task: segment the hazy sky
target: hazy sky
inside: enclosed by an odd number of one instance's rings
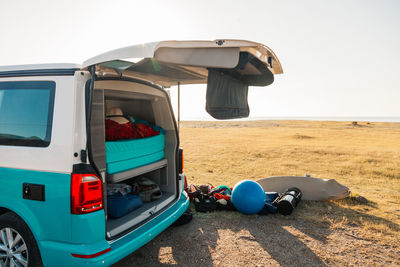
[[[0,65],[58,62],[82,63],[85,59],[108,50],[139,43],[161,40],[213,39],[246,39],[263,43],[273,49],[283,65],[284,74],[275,76],[275,83],[268,87],[251,87],[249,91],[250,117],[271,116],[400,116],[400,1],[365,0],[353,1],[232,1],[98,1],[0,1]],[[211,118],[205,111],[205,86],[183,86],[182,91],[182,118]],[[176,97],[172,88],[172,98]]]

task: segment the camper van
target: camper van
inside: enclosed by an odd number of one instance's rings
[[[213,41],[165,41],[131,46],[107,52],[89,59],[81,64],[53,64],[10,66],[0,66],[0,266],[108,266],[122,259],[148,242],[176,221],[188,209],[189,199],[184,190],[183,152],[179,147],[179,132],[169,97],[165,89],[175,85],[207,84],[207,112],[216,119],[229,119],[249,116],[247,96],[249,86],[267,86],[273,82],[275,74],[282,73],[281,65],[272,50],[260,43],[238,40],[217,40]]]

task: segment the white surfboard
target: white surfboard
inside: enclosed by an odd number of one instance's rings
[[[256,181],[261,185],[265,192],[277,192],[282,193],[287,189],[291,187],[295,187],[299,188],[302,192],[302,200],[327,200],[342,199],[347,197],[350,193],[350,189],[333,179],[327,179],[317,178],[306,176],[277,176],[275,177],[264,178]]]

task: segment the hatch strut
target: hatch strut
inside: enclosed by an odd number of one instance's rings
[[[89,164],[90,162],[97,173],[97,175],[103,179],[103,183],[105,178],[102,176],[100,171],[97,167],[93,159],[92,151],[91,128],[91,116],[92,106],[93,94],[95,78],[96,75],[95,70],[95,65],[94,65],[90,67],[91,78],[90,83],[88,88],[85,90],[86,94],[86,122],[87,144],[87,148],[89,160]],[[86,158],[85,161],[86,163]]]
[[[178,82],[178,133],[180,130],[180,82]]]
[[[91,113],[91,108],[92,102],[93,92],[95,77],[95,66],[93,65],[90,70],[91,76],[90,84],[88,90],[86,90],[87,95],[86,96],[87,103],[86,104],[86,127],[87,131],[88,131],[90,127]]]

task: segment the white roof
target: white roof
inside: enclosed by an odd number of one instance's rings
[[[218,69],[235,70],[239,75],[257,76],[262,75],[262,69],[267,69],[274,75],[283,73],[281,65],[277,57],[269,47],[259,43],[243,40],[228,40],[196,41],[165,41],[134,45],[110,51],[88,59],[81,65],[65,63],[61,64],[47,64],[8,66],[0,67],[0,72],[48,69],[86,69],[91,66],[95,66],[97,76],[111,76],[135,78],[144,80],[166,87],[178,84],[196,84],[207,83],[208,69]]]
[[[89,59],[83,62],[82,67],[86,67],[97,64],[109,61],[118,60],[130,59],[137,58],[151,58],[154,56],[154,52],[159,42],[154,42],[150,43],[146,43],[125,47],[109,51],[96,56]]]
[[[16,65],[12,65],[0,66],[0,72],[15,71],[35,70],[54,69],[80,69],[82,65],[71,63],[52,63],[48,64],[36,64]]]

